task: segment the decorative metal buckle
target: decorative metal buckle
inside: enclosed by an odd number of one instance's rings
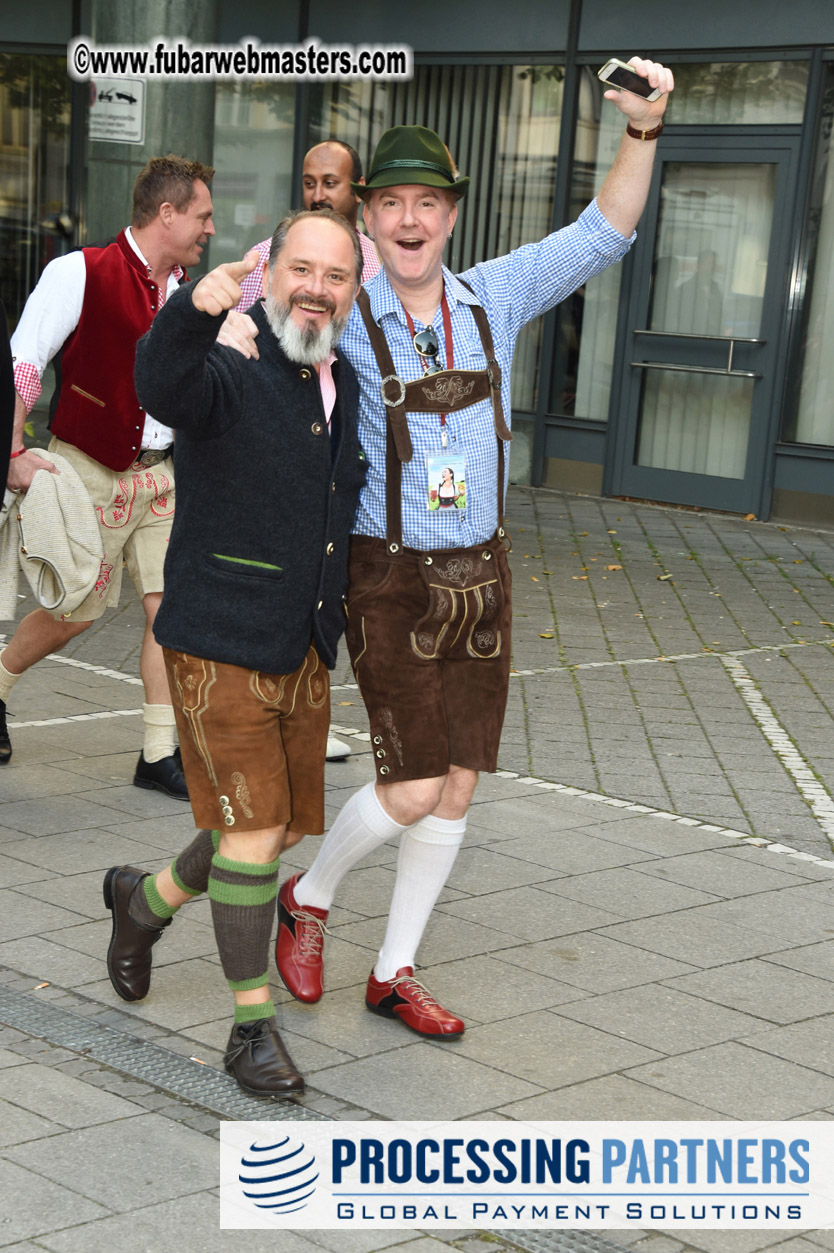
[[[386,406],[390,408],[395,408],[402,405],[406,396],[406,387],[402,380],[396,375],[389,375],[382,380],[380,387],[383,401]],[[389,400],[385,393],[386,385],[391,382],[396,382],[400,388],[400,394],[398,398],[394,400]]]

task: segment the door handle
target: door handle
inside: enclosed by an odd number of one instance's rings
[[[753,371],[733,370],[733,357],[736,344],[749,344],[764,345],[767,340],[741,337],[692,333],[681,333],[646,330],[635,330],[633,334],[670,338],[684,338],[693,340],[726,343],[728,351],[727,364],[725,368],[691,366],[644,362],[630,362],[629,366],[659,369],[668,369],[683,372],[714,374],[732,377],[761,378],[761,374]]]
[[[766,339],[685,332],[679,332],[642,329],[635,329],[631,332],[636,335],[660,337],[677,339],[682,338],[706,341],[715,341],[729,343],[738,343],[762,345],[767,343]]]
[[[658,362],[638,361],[630,361],[629,365],[634,368],[665,370],[671,371],[717,375],[724,377],[737,377],[758,379],[762,377],[761,373],[752,371],[736,370],[729,368],[731,357],[727,368],[692,366]]]

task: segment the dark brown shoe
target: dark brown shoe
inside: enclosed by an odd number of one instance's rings
[[[8,762],[12,755],[12,747],[8,731],[6,705],[4,701],[0,700],[0,764],[4,764]]]
[[[274,1099],[304,1093],[305,1083],[282,1042],[274,1018],[264,1018],[248,1023],[236,1023],[231,1032],[224,1061],[226,1071],[234,1076],[242,1090],[253,1096]]]
[[[130,916],[128,907],[130,898],[135,888],[148,875],[132,867],[113,867],[106,874],[103,887],[104,904],[111,911],[113,919],[112,935],[107,955],[107,969],[112,984],[118,995],[126,1001],[142,1000],[149,991],[152,961],[152,947],[160,937],[164,928],[171,923],[170,917],[158,927],[147,928],[135,922]]]

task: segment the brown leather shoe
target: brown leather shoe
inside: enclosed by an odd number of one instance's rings
[[[230,1035],[224,1062],[226,1071],[234,1076],[242,1090],[253,1096],[276,1099],[303,1093],[305,1086],[304,1079],[296,1068],[281,1039],[274,1018],[264,1018],[251,1022],[235,1024]]]
[[[0,764],[4,764],[8,762],[12,755],[12,747],[7,724],[7,716],[6,705],[4,701],[0,700]]]
[[[126,1001],[143,1000],[149,989],[152,961],[151,951],[166,926],[170,925],[170,917],[157,928],[146,928],[135,922],[130,916],[128,908],[130,898],[135,888],[146,877],[146,873],[132,867],[113,867],[106,874],[103,887],[104,904],[111,911],[113,919],[112,935],[107,955],[107,969],[112,984],[118,995]]]

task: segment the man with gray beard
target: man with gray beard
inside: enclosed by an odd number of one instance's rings
[[[114,867],[105,875],[104,898],[114,920],[107,969],[116,992],[125,1000],[141,1000],[149,991],[152,947],[181,905],[207,889],[221,962],[236,1005],[224,1066],[246,1092],[271,1099],[302,1092],[305,1084],[278,1035],[267,975],[281,849],[324,829],[324,760],[329,718],[329,674],[343,628],[349,532],[366,469],[356,430],[358,388],[352,367],[334,352],[358,287],[362,258],[356,234],[340,215],[325,210],[290,214],[277,227],[263,271],[264,306],[252,310],[260,331],[258,359],[215,344],[221,320],[240,300],[240,282],[259,262],[254,250],[240,263],[223,265],[171,297],[136,350],[136,386],[139,400],[175,430],[179,502],[165,565],[165,593],[154,628],[163,648],[197,833],[192,843],[161,873],[151,876],[131,867]]]

